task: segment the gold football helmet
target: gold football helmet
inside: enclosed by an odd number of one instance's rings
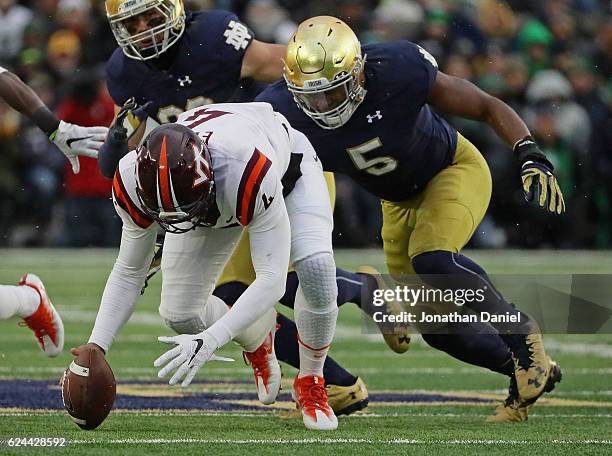
[[[285,63],[284,74],[287,85],[299,107],[321,127],[325,129],[334,129],[342,126],[348,121],[364,98],[366,91],[363,85],[363,71],[365,59],[362,55],[359,40],[349,26],[339,19],[329,16],[318,16],[302,22],[288,44]]]
[[[113,33],[119,45],[127,57],[139,60],[146,60],[157,57],[173,45],[181,37],[185,28],[185,12],[182,0],[106,0],[105,3],[107,16]]]

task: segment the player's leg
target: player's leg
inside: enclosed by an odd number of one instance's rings
[[[378,271],[368,266],[363,266],[355,273],[336,267],[336,281],[338,290],[337,303],[338,307],[348,302],[354,303],[370,316],[374,310],[390,312],[398,310],[394,302],[388,302],[383,309],[372,306],[374,292],[383,286]],[[403,353],[409,349],[410,338],[407,328],[398,328],[398,332],[382,331],[385,341],[391,349],[397,353]],[[296,271],[290,271],[287,276],[285,294],[278,302],[290,308],[294,308],[299,282]],[[333,173],[323,172],[327,187],[331,205],[333,210],[335,203],[335,183]],[[340,397],[337,393],[333,397]],[[353,389],[350,394],[355,394]]]
[[[537,323],[508,303],[492,284],[483,268],[459,252],[470,238],[485,214],[491,194],[491,180],[488,166],[479,151],[459,134],[454,164],[440,173],[429,183],[415,212],[416,224],[410,240],[409,253],[414,269],[425,282],[439,288],[481,290],[486,298],[481,302],[476,300],[465,304],[478,313],[482,311],[520,316],[521,324],[492,324],[510,349],[519,395],[524,402],[534,400],[543,393],[552,371],[552,366],[546,354]]]
[[[230,259],[226,265],[215,289],[214,294],[220,298],[228,305],[233,305],[255,278],[255,274],[251,260],[248,231],[245,231],[242,236]],[[295,322],[278,314],[275,338],[275,351],[279,360],[299,369],[299,360],[297,344]],[[328,376],[324,379],[332,385],[348,386],[353,385],[355,381],[351,382],[350,385],[346,384],[348,379],[357,379],[336,363],[332,361],[328,363],[326,359],[326,367],[325,371]],[[295,290],[297,290],[297,274],[293,272],[287,276],[287,283],[295,282]]]
[[[293,396],[302,412],[304,424],[310,429],[330,430],[337,428],[337,420],[333,411],[327,402],[327,395],[324,387],[323,370],[324,361],[334,336],[338,309],[336,302],[337,297],[336,270],[332,247],[333,216],[328,193],[320,162],[315,160],[316,156],[309,142],[303,134],[290,128],[291,152],[302,154],[301,170],[302,175],[297,181],[291,193],[284,199],[291,224],[291,262],[299,278],[299,284],[296,294],[294,312],[298,335],[300,364],[300,370],[294,382]]]
[[[297,329],[294,321],[278,312],[276,318],[275,351],[278,359],[299,370],[299,352],[297,340]],[[335,385],[348,387],[354,385],[358,378],[351,374],[339,365],[329,356],[326,359],[323,370],[326,386],[331,382]],[[217,286],[213,294],[218,297],[229,306],[232,306],[247,288],[249,286],[236,281]]]
[[[367,388],[363,381],[346,370],[331,357],[327,355],[323,370],[329,405],[333,408],[336,415],[347,415],[365,409],[369,402]],[[297,328],[295,322],[281,313],[276,314],[276,327],[274,347],[277,359],[299,370],[299,349],[297,340]],[[213,294],[219,297],[222,301],[231,306],[249,286],[236,280],[217,286]],[[238,252],[238,248],[234,255]]]
[[[36,290],[30,287],[10,285],[0,285],[0,320],[6,320],[14,316],[22,318],[28,317],[34,313],[38,307],[40,298]]]
[[[227,305],[217,297],[212,295],[213,288],[236,245],[243,230],[237,228],[223,230],[197,229],[184,234],[166,234],[161,265],[163,273],[162,293],[159,311],[167,325],[178,333],[193,334],[203,331],[228,311]],[[274,402],[280,387],[280,368],[273,351],[273,338],[275,327],[275,310],[270,309],[248,328],[233,339],[248,353],[257,353],[253,367],[260,400],[266,404]]]
[[[439,334],[428,333],[422,334],[423,339],[432,347],[445,352],[455,358],[467,363],[487,368],[497,372],[509,375],[513,373],[512,362],[508,348],[493,328],[483,323],[473,323],[470,328],[454,326],[452,330],[442,329]],[[385,257],[389,271],[400,284],[411,285],[421,286],[416,276],[409,253],[413,231],[416,224],[416,208],[419,203],[415,199],[405,203],[399,204],[383,202],[382,206],[383,220],[382,235]]]
[[[20,317],[24,320],[23,324],[33,331],[42,350],[49,356],[56,356],[63,350],[64,338],[64,330],[63,323],[59,314],[54,307],[41,280],[35,274],[26,274],[21,278],[18,286],[0,285],[0,320],[5,320],[14,316]]]
[[[337,415],[349,414],[366,408],[369,401],[367,389],[363,381],[349,372],[329,356],[325,360],[323,372],[330,405]],[[245,231],[239,243],[224,270],[214,294],[232,306],[255,277],[251,259],[248,232]],[[274,345],[277,359],[299,370],[299,350],[297,340],[297,329],[294,321],[278,313]],[[360,303],[364,282],[368,288],[362,293],[370,296],[378,285],[373,277],[359,274],[355,274],[336,268],[338,290],[338,297],[337,301],[339,306],[348,301]],[[292,270],[287,274],[286,291],[280,302],[293,309],[299,281],[296,272]],[[335,200],[335,185],[332,173],[324,173],[332,208]],[[406,343],[399,343],[397,351],[405,351]]]

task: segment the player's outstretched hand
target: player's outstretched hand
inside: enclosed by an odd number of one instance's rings
[[[543,209],[551,213],[562,214],[565,210],[565,202],[559,185],[556,178],[553,173],[554,167],[539,148],[535,142],[531,137],[526,137],[515,145],[514,149],[521,163],[521,177],[523,190],[526,201]]]
[[[164,378],[172,371],[177,370],[168,382],[172,385],[182,380],[181,386],[186,387],[190,384],[195,375],[204,364],[210,360],[227,361],[233,361],[232,359],[217,356],[213,354],[218,348],[216,341],[206,331],[193,335],[181,335],[168,337],[162,336],[157,339],[164,343],[175,344],[176,346],[163,354],[153,362],[155,367],[161,367],[157,377]]]
[[[59,126],[50,139],[52,140],[68,159],[72,165],[72,169],[75,174],[79,173],[80,167],[78,156],[83,156],[97,158],[98,152],[104,141],[108,132],[108,127],[84,127],[68,123],[61,121]]]
[[[557,181],[551,169],[544,164],[528,161],[523,164],[521,172],[521,176],[525,198],[529,202],[540,207],[549,212],[559,214],[565,212],[565,204],[561,190]]]

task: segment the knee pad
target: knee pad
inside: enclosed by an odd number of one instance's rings
[[[338,309],[335,305],[332,309],[321,312],[317,312],[307,308],[301,308],[297,307],[295,314],[296,325],[298,329],[299,337],[300,341],[307,346],[313,349],[319,349],[328,346],[332,342],[335,332]]]
[[[203,309],[198,312],[191,312],[167,314],[161,306],[159,312],[167,326],[179,334],[195,334],[203,331],[228,312],[228,308],[224,301],[212,294],[207,301]]]
[[[336,272],[335,262],[331,253],[319,253],[301,260],[294,264],[299,280],[300,288],[310,308],[315,311],[323,309],[328,309],[336,306],[337,293]]]

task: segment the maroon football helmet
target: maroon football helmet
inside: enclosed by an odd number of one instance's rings
[[[212,226],[216,221],[215,186],[210,153],[203,141],[190,129],[181,124],[165,124],[154,129],[137,150],[136,175],[138,197],[146,213],[167,231],[175,233],[183,233],[191,230],[198,226]]]

